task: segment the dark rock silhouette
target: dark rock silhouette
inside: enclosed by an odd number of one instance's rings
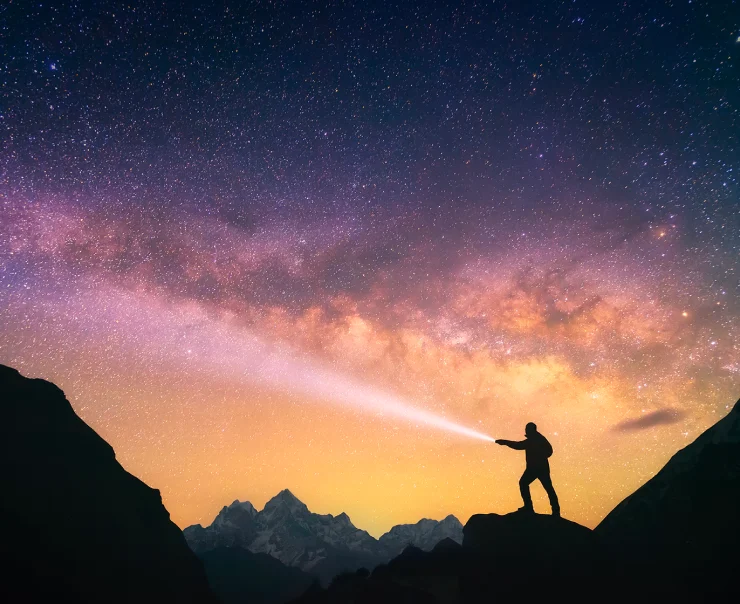
[[[204,565],[212,589],[224,604],[279,604],[295,598],[306,592],[316,579],[310,575],[294,567],[288,567],[275,558],[263,553],[253,553],[239,547],[219,547],[198,555]]]
[[[618,583],[627,588],[660,594],[674,594],[682,598],[690,594],[704,598],[709,594],[721,595],[737,589],[736,573],[740,565],[740,400],[731,412],[685,448],[677,452],[657,475],[618,505],[595,529],[611,559],[609,566],[616,569]]]
[[[403,582],[395,581],[385,575],[374,572],[370,575],[367,569],[360,569],[354,573],[346,572],[335,577],[327,589],[322,589],[315,585],[299,598],[293,601],[296,604],[438,604],[438,599],[423,590],[417,589]]]
[[[453,566],[456,573],[462,549],[462,545],[450,539],[445,539],[439,543],[430,551],[425,551],[414,546],[409,546],[398,556],[389,562],[387,566],[391,573],[398,576],[409,576],[417,574],[426,574],[430,571],[446,574],[456,574],[450,570]]]
[[[542,598],[548,599],[555,595],[566,596],[571,600],[585,598],[590,591],[594,578],[600,571],[601,554],[597,538],[590,529],[560,517],[522,512],[516,512],[505,515],[491,514],[473,515],[465,526],[463,548],[465,559],[460,576],[460,588],[461,602],[491,601],[501,598],[521,598],[524,593],[529,601]]]
[[[0,601],[99,602],[215,602],[202,565],[188,547],[180,530],[170,519],[158,492],[124,470],[116,460],[113,449],[76,415],[60,389],[47,381],[22,377],[16,370],[0,365],[0,471],[2,475],[0,514],[4,523],[0,545]]]

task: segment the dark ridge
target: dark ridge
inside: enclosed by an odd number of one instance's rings
[[[0,511],[4,524],[0,546],[0,601],[125,602],[141,601],[216,602],[208,585],[202,564],[188,547],[180,530],[170,519],[158,492],[124,470],[116,460],[113,449],[75,413],[61,390],[45,380],[24,378],[17,370],[0,365],[0,468],[3,478]]]
[[[275,558],[265,553],[253,553],[239,547],[220,547],[198,554],[204,565],[211,587],[224,604],[269,604],[288,601],[297,597],[308,590],[317,579],[297,568],[287,566]]]
[[[740,559],[740,429],[740,404],[736,403],[730,413],[673,456],[660,472],[622,502],[596,527],[595,532],[603,542],[613,567],[621,568],[619,582],[644,590],[645,586],[682,597],[693,594],[705,597],[709,594],[721,596],[736,588],[736,574]]]

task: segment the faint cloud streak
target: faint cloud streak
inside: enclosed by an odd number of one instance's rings
[[[643,430],[656,426],[674,424],[684,417],[684,413],[672,408],[665,408],[643,415],[642,417],[626,420],[618,424],[614,427],[614,431],[623,432],[629,432]]]

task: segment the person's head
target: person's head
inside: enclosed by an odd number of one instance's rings
[[[530,422],[526,424],[525,429],[525,436],[529,437],[533,435],[537,432],[537,428],[536,424]]]

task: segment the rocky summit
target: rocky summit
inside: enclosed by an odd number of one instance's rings
[[[230,547],[237,546],[252,552],[269,554],[286,565],[297,567],[326,581],[342,570],[374,566],[385,559],[383,550],[372,536],[354,526],[347,515],[314,514],[286,488],[268,502],[259,513],[247,502],[234,501],[231,505],[224,507],[210,526],[194,525],[183,530],[185,537],[193,550],[200,554],[222,546]]]
[[[465,526],[463,546],[465,560],[461,567],[459,582],[461,600],[466,602],[489,601],[499,598],[516,598],[525,592],[531,600],[553,594],[569,594],[571,598],[588,595],[595,573],[599,571],[600,550],[597,539],[590,529],[560,517],[521,512],[516,512],[504,515],[488,514],[473,515]]]

